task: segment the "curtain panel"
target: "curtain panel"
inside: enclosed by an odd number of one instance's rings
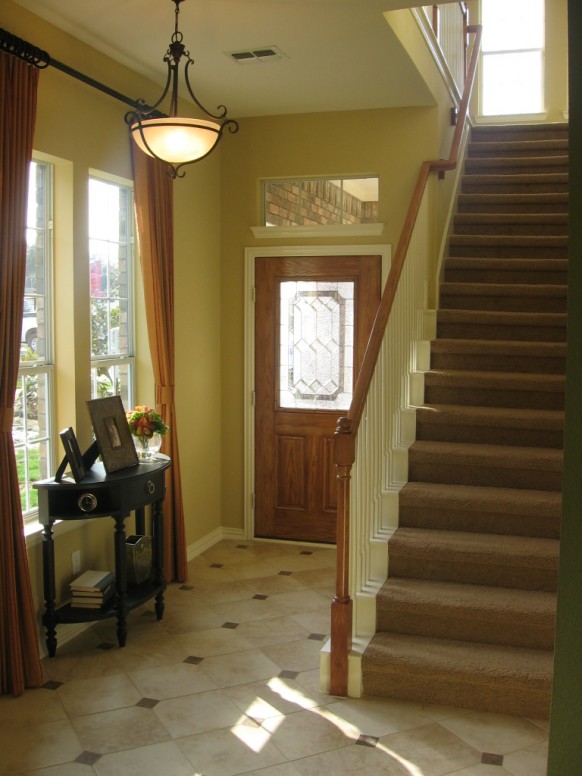
[[[1,692],[19,695],[28,687],[39,686],[42,682],[36,623],[25,540],[15,456],[12,438],[12,424],[19,365],[22,313],[26,265],[26,226],[28,182],[36,113],[36,100],[39,71],[34,67],[0,51],[0,632]]]
[[[166,474],[166,496],[164,502],[164,571],[167,580],[185,581],[187,577],[187,564],[176,414],[174,395],[175,354],[174,331],[173,212],[172,180],[168,176],[165,165],[143,153],[131,142],[134,182],[134,192],[141,266],[143,278],[147,327],[154,374],[156,410],[170,427],[163,439],[162,451],[171,457],[172,465]]]

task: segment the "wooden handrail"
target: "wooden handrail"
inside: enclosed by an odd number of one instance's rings
[[[468,25],[465,31],[475,36],[455,129],[448,159],[425,161],[421,167],[394,256],[354,389],[352,401],[347,416],[339,419],[334,439],[334,460],[336,468],[338,490],[337,507],[337,558],[336,591],[332,604],[331,619],[330,693],[339,696],[347,696],[348,658],[351,643],[352,621],[352,603],[349,593],[349,543],[350,521],[349,506],[351,469],[355,460],[356,438],[365,404],[375,369],[404,264],[429,176],[433,173],[443,174],[456,168],[461,143],[476,72],[481,44],[482,25]]]

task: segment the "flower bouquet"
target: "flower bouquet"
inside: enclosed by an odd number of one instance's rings
[[[126,412],[127,419],[130,431],[133,437],[139,460],[151,460],[160,448],[162,440],[161,437],[168,432],[168,427],[164,422],[161,416],[154,410],[146,406],[137,405],[134,409]]]

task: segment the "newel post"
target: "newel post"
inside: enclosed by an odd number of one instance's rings
[[[352,625],[352,601],[349,594],[349,581],[350,487],[351,469],[355,459],[355,441],[350,418],[341,417],[334,436],[334,460],[336,468],[337,486],[337,547],[336,590],[331,609],[330,695],[347,696],[348,686],[348,658],[351,647]]]

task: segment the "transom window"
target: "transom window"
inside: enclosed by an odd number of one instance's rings
[[[133,214],[133,193],[130,186],[92,177],[89,182],[89,239],[91,336],[91,398],[101,398],[119,394],[128,409],[133,403],[134,337],[133,314],[133,247],[134,243]]]
[[[483,41],[482,46],[482,115],[530,114],[543,112],[544,45],[545,31],[544,0],[482,0]]]
[[[378,177],[363,177],[361,178],[334,178],[288,179],[264,181],[263,188],[264,226],[321,226],[343,224],[355,224],[378,223]]]

